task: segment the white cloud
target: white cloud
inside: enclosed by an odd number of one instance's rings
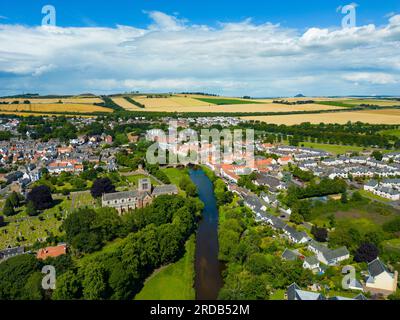
[[[393,75],[384,73],[371,73],[366,72],[362,73],[354,73],[346,75],[343,76],[344,79],[350,81],[357,83],[364,82],[372,84],[378,84],[383,85],[390,84],[394,84],[398,83],[398,81]]]
[[[400,15],[391,16],[386,26],[369,25],[345,29],[329,29],[311,28],[303,32],[269,23],[256,24],[249,19],[236,23],[222,23],[215,27],[194,25],[187,21],[158,11],[148,12],[153,22],[146,28],[136,28],[128,26],[118,26],[114,28],[89,27],[75,28],[45,27],[27,27],[18,25],[0,24],[0,82],[1,92],[16,93],[24,91],[49,93],[112,92],[131,90],[154,91],[205,91],[222,94],[267,96],[292,95],[301,92],[311,95],[367,94],[378,91],[382,94],[398,94],[398,85],[400,74]],[[349,82],[358,84],[350,87]]]
[[[168,15],[162,12],[156,11],[152,11],[148,13],[151,19],[153,19],[154,23],[150,27],[150,29],[169,31],[179,31],[184,29],[185,20],[180,20],[177,18],[173,16]]]

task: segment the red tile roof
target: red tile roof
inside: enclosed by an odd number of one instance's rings
[[[45,260],[46,259],[50,257],[57,257],[66,254],[67,249],[66,245],[61,245],[54,247],[50,247],[44,248],[39,250],[37,254],[37,259]]]

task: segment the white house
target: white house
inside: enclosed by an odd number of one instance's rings
[[[378,294],[389,295],[397,291],[398,272],[393,273],[389,272],[385,265],[378,258],[370,263],[369,262],[368,269],[369,275],[366,281],[366,290],[372,293]]]
[[[319,271],[320,269],[320,263],[316,257],[314,256],[310,256],[312,257],[306,257],[304,260],[303,264],[303,268],[308,269],[314,271]]]
[[[326,246],[314,240],[309,243],[308,248],[311,251],[315,253],[318,260],[319,261],[325,265],[334,266],[338,265],[341,262],[346,260],[350,258],[350,254],[346,247],[342,247],[332,250],[330,249]]]
[[[367,184],[364,185],[364,190],[372,192],[376,191],[375,190],[379,185],[378,181],[374,180],[370,180]]]

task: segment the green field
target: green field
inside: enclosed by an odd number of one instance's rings
[[[387,101],[371,99],[348,99],[348,100],[326,101],[316,101],[315,103],[323,105],[334,106],[343,107],[347,107],[351,108],[363,105],[380,106],[384,107],[385,106],[395,106],[400,104],[398,103],[400,102],[387,100]]]
[[[353,146],[335,145],[327,144],[323,144],[307,142],[303,142],[300,144],[305,146],[303,147],[318,149],[326,151],[336,155],[340,154],[344,154],[350,152],[361,152],[365,149],[363,147]]]
[[[161,170],[167,175],[170,180],[172,184],[174,184],[179,188],[180,183],[181,179],[185,176],[189,176],[188,173],[189,172],[185,169],[169,168]],[[184,196],[187,194],[184,191],[180,190],[180,194]]]
[[[245,104],[259,104],[263,102],[259,102],[252,100],[244,100],[236,99],[216,98],[196,98],[197,100],[208,103],[218,105],[226,105]]]
[[[194,281],[194,265],[195,243],[195,239],[193,235],[187,242],[185,246],[186,248],[186,252],[183,258],[177,262],[154,272],[154,273],[150,278],[146,280],[145,284],[142,290],[136,295],[135,300],[195,300],[195,291],[193,287]]]
[[[356,104],[352,104],[347,101],[316,101],[317,104],[330,106],[334,106],[343,107],[352,108],[356,106]]]

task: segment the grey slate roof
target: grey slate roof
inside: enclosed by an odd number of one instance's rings
[[[106,194],[104,194],[103,200],[106,201],[112,201],[121,199],[132,198],[137,198],[142,196],[149,195],[148,193],[141,193],[135,190],[136,191],[130,191],[118,192]]]
[[[369,274],[373,277],[375,277],[385,272],[389,272],[384,264],[378,259],[377,259],[368,264],[368,268]]]
[[[161,186],[156,186],[153,191],[152,194],[155,196],[157,196],[169,194],[176,194],[178,193],[178,189],[176,185],[163,185]]]
[[[323,253],[327,261],[333,260],[337,258],[345,256],[350,254],[346,247],[340,247],[340,248],[333,250],[328,250],[328,251]]]
[[[305,262],[306,262],[310,265],[315,265],[319,264],[319,263],[318,259],[314,256],[309,256],[311,257],[307,257],[305,258]]]
[[[325,300],[325,298],[322,294],[301,290],[299,286],[295,283],[288,287],[287,293],[288,299],[289,300]]]
[[[285,250],[282,254],[282,259],[290,261],[294,261],[297,260],[298,256],[299,255],[295,252],[289,249],[285,249]]]

